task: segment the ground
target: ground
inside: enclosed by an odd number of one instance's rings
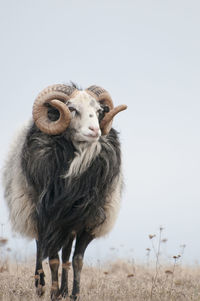
[[[81,301],[135,301],[151,300],[156,301],[191,300],[200,301],[200,267],[184,267],[178,264],[167,266],[163,265],[156,268],[154,264],[135,265],[134,263],[121,261],[119,260],[115,262],[93,267],[85,265],[82,272],[81,291]],[[29,301],[50,300],[50,278],[49,269],[47,261],[43,262],[46,276],[46,294],[41,298],[36,297],[34,283],[34,261],[24,263],[19,263],[5,262],[1,265],[0,274],[0,301]],[[70,271],[70,289],[72,285],[72,271]]]

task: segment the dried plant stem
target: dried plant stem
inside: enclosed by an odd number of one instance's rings
[[[180,255],[176,256],[173,256],[174,261],[172,273],[171,284],[170,289],[170,293],[169,297],[171,298],[173,289],[174,279],[175,269],[177,265],[177,260],[182,256]]]
[[[152,279],[152,283],[150,295],[150,300],[152,300],[154,288],[155,288],[158,276],[159,268],[159,262],[160,250],[162,238],[162,232],[163,228],[161,227],[160,226],[159,233],[159,238],[157,250],[156,249],[154,245],[153,240],[152,241],[152,247],[155,253],[156,259],[155,274],[153,278]]]

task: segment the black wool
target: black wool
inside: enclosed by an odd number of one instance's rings
[[[113,182],[120,172],[121,161],[120,146],[117,133],[113,128],[106,137],[100,138],[101,150],[98,156],[94,158],[89,167],[82,173],[72,178],[65,178],[63,177],[67,172],[73,159],[74,159],[76,150],[70,138],[70,130],[68,129],[61,135],[50,136],[41,132],[34,124],[28,134],[23,149],[21,160],[22,167],[30,188],[30,193],[31,199],[36,205],[37,211],[36,213],[38,226],[38,230],[43,246],[44,252],[42,256],[47,257],[50,253],[59,251],[63,245],[68,235],[73,231],[80,232],[84,230],[91,231],[106,220],[104,208],[106,198],[111,192]]]

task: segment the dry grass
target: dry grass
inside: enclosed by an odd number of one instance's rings
[[[166,245],[167,239],[163,237],[163,227],[160,227],[158,235],[150,234],[149,239],[152,247],[146,249],[146,263],[142,265],[136,265],[134,261],[128,262],[118,260],[118,261],[104,265],[95,266],[95,267],[85,265],[82,272],[81,289],[81,301],[162,301],[200,301],[200,266],[192,267],[181,266],[184,253],[185,245],[180,245],[180,253],[171,257],[171,265],[163,264],[162,256],[163,252],[162,248]],[[11,262],[8,258],[11,250],[7,246],[8,240],[3,237],[3,230],[0,239],[0,301],[38,301],[40,300],[45,301],[50,300],[50,273],[47,260],[43,265],[46,276],[46,292],[44,296],[40,298],[35,295],[34,278],[34,260],[26,263]],[[69,287],[71,292],[72,284],[72,272],[70,269],[69,276]]]
[[[151,298],[152,284],[152,280],[155,274],[155,268],[143,266],[135,266],[130,263],[119,261],[102,267],[89,267],[85,266],[82,273],[81,290],[81,300],[88,301],[116,301],[151,300],[155,301],[186,300],[200,300],[200,268],[184,267],[177,266],[173,273],[173,266],[164,267],[160,267],[157,276],[157,280],[154,286],[152,297]],[[44,267],[46,275],[46,295],[40,299],[36,297],[35,293],[33,272],[34,270],[34,263],[19,264],[7,262],[4,269],[0,273],[0,301],[6,301],[10,300],[14,301],[33,300],[50,300],[49,292],[50,290],[50,277],[48,265],[44,262]],[[72,273],[70,270],[70,289],[71,287]]]

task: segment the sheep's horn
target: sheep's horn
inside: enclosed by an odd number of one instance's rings
[[[115,115],[122,111],[127,109],[127,105],[120,105],[116,107],[107,113],[106,114],[102,121],[101,122],[102,133],[103,135],[107,135],[111,129],[112,125],[112,121]]]
[[[100,87],[93,85],[86,90],[89,94],[94,96],[101,104],[108,106],[110,111],[107,113],[105,113],[105,115],[100,124],[102,135],[107,135],[109,132],[112,126],[112,121],[115,115],[120,112],[128,108],[127,107],[126,105],[122,105],[118,106],[115,108],[114,107],[112,99],[109,93],[104,89]]]
[[[61,133],[65,131],[69,124],[71,119],[69,110],[65,103],[67,101],[68,101],[77,90],[76,88],[69,86],[65,85],[61,85],[53,85],[48,87],[41,92],[36,99],[33,106],[33,118],[37,126],[41,131],[50,135],[56,135]],[[58,120],[54,121],[49,120],[48,115],[48,110],[47,103],[59,110],[60,116]]]
[[[96,98],[96,100],[100,102],[100,103],[108,106],[110,110],[114,108],[113,102],[111,97],[109,93],[104,89],[100,87],[93,85],[86,89],[86,92],[90,94],[91,95]]]

